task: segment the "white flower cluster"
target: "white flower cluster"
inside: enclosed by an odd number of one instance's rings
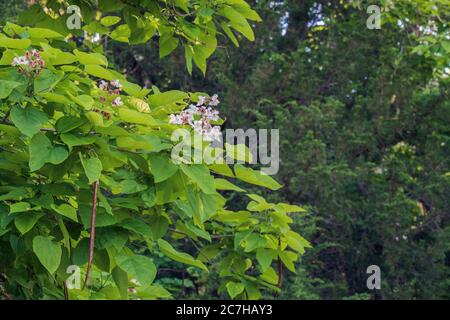
[[[179,114],[171,114],[169,121],[171,124],[182,125],[189,125],[193,128],[195,132],[201,134],[206,141],[213,141],[221,139],[221,131],[220,126],[215,126],[211,124],[211,121],[215,122],[219,120],[219,112],[210,106],[217,106],[220,102],[216,94],[212,97],[200,96],[197,105],[192,104],[186,109]]]
[[[11,63],[12,66],[18,67],[18,71],[21,73],[24,72],[29,76],[33,73],[37,75],[41,69],[45,67],[45,62],[42,58],[39,51],[33,49],[30,51],[26,51],[24,56],[18,56],[14,57]]]
[[[111,94],[119,94],[121,89],[122,89],[122,85],[119,80],[113,80],[108,83],[107,81],[101,80],[99,83],[99,88],[104,91],[108,92]]]
[[[122,88],[122,85],[119,80],[113,80],[109,82],[102,80],[101,80],[98,85],[99,88],[104,91],[110,94],[111,95],[119,95]],[[114,107],[118,107],[124,104],[120,96],[117,96],[119,97],[115,97],[110,104]],[[102,96],[100,99],[101,102],[106,102],[106,98]]]
[[[112,106],[115,107],[122,106],[123,104],[123,100],[122,102],[121,97],[116,97],[111,103]]]

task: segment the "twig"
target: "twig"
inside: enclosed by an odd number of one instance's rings
[[[83,290],[85,289],[90,273],[92,265],[94,255],[95,233],[96,214],[97,202],[97,195],[99,182],[98,180],[94,182],[93,187],[92,209],[91,226],[90,233],[89,254],[88,264],[87,268],[86,275],[83,285]]]

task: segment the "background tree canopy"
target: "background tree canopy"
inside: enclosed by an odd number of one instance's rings
[[[130,81],[148,89],[218,93],[222,102],[219,108],[226,121],[221,128],[280,128],[280,171],[275,178],[284,186],[277,191],[265,191],[236,181],[237,186],[264,196],[271,203],[288,202],[306,208],[305,212],[293,214],[291,227],[313,245],[305,252],[294,267],[279,258],[272,261],[273,272],[262,276],[268,287],[260,291],[251,281],[226,272],[244,273],[248,270],[245,259],[234,265],[230,262],[211,261],[208,274],[197,267],[186,268],[176,259],[170,259],[172,250],[187,251],[194,255],[204,233],[196,229],[194,245],[172,233],[170,239],[178,239],[175,248],[159,244],[162,254],[151,255],[159,271],[151,290],[140,294],[153,298],[161,297],[214,299],[226,297],[304,299],[450,299],[450,128],[450,27],[450,5],[448,1],[359,1],[355,0],[323,1],[268,0],[248,1],[250,8],[240,1],[93,1],[89,6],[80,1],[85,28],[72,34],[77,48],[105,54],[110,68],[119,71]],[[50,28],[66,36],[65,20],[58,16],[60,3],[31,6],[17,0],[5,3],[2,21]],[[13,281],[0,278],[1,290],[21,298],[33,296],[23,274],[10,275]],[[248,196],[232,190],[222,195],[229,201],[227,209],[237,211],[246,207]],[[381,29],[368,29],[366,8],[375,3],[382,8]],[[381,290],[368,291],[366,268],[377,264],[381,269]],[[9,236],[4,235],[2,244],[10,252],[19,250]],[[134,243],[132,249],[139,257],[149,256],[142,243]],[[123,256],[118,263],[128,270],[138,264]],[[101,19],[108,15],[122,17],[116,25]],[[230,229],[218,231],[226,235],[236,231],[231,223]],[[55,294],[49,290],[40,294],[52,298]],[[197,255],[200,264],[209,260]],[[227,2],[234,12],[223,8]],[[206,231],[217,230],[214,226],[207,226]],[[116,272],[114,280],[124,276]],[[0,252],[0,263],[4,255],[5,249]],[[128,230],[136,230],[136,226],[128,226]],[[94,4],[98,10],[88,10]],[[225,276],[226,282],[216,281]],[[122,174],[117,180],[128,178]]]

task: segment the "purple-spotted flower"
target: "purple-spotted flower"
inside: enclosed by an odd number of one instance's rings
[[[41,69],[45,67],[45,61],[41,57],[40,52],[34,49],[25,52],[24,56],[17,56],[12,59],[11,65],[17,68],[20,73],[24,73],[28,76],[32,75],[36,76],[40,73]]]
[[[122,102],[121,97],[116,97],[111,103],[112,106],[114,107],[118,107],[123,105],[123,100]]]
[[[205,141],[211,141],[220,140],[221,134],[220,126],[213,126],[211,122],[215,122],[220,119],[219,112],[211,107],[210,106],[215,106],[219,104],[218,96],[214,95],[212,98],[204,96],[200,96],[197,105],[192,104],[186,109],[177,114],[171,114],[169,117],[169,123],[177,125],[188,125],[192,127],[195,132],[202,135]]]

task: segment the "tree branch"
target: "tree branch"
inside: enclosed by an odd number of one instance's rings
[[[91,224],[90,234],[89,253],[89,257],[86,275],[83,285],[83,290],[85,289],[90,273],[92,265],[94,255],[95,235],[96,212],[97,206],[97,195],[99,182],[98,180],[94,182],[93,187],[92,209]]]

